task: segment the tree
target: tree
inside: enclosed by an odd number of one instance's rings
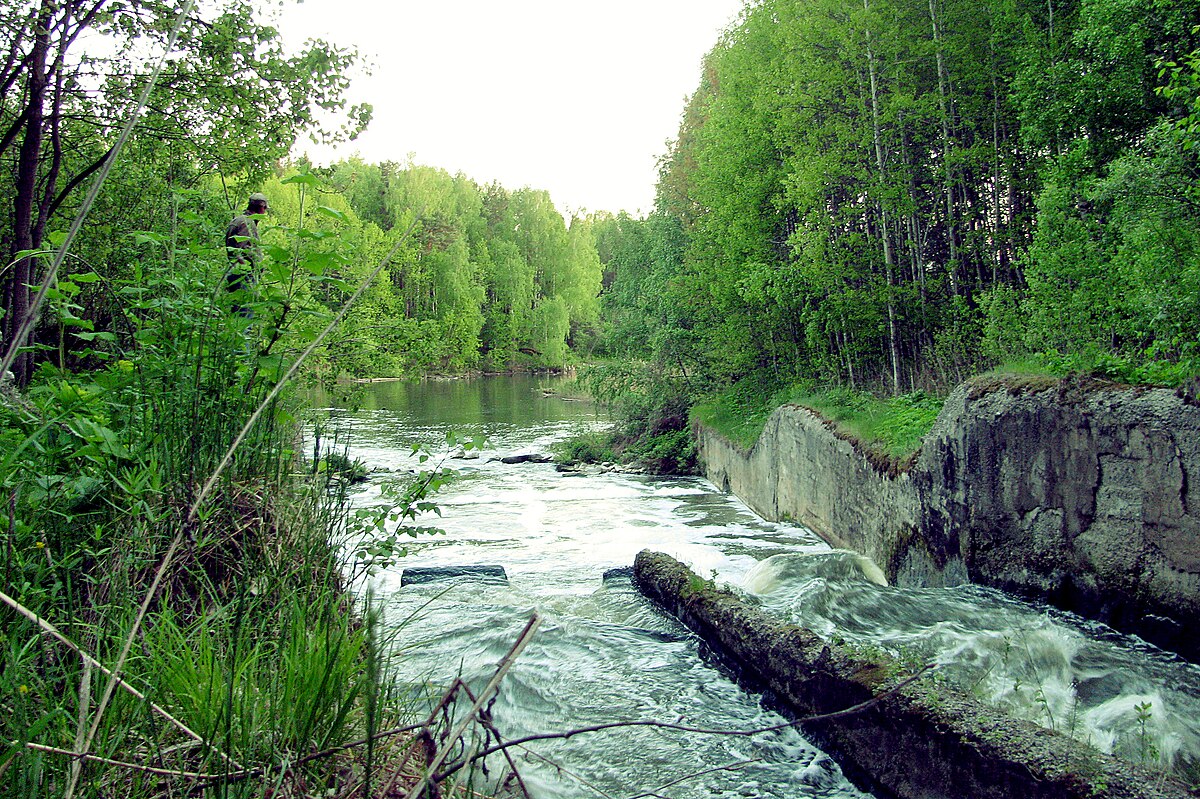
[[[1,235],[11,263],[3,286],[3,348],[25,345],[14,338],[31,315],[29,285],[38,279],[36,261],[21,254],[41,248],[48,230],[70,214],[80,190],[113,153],[117,130],[134,112],[143,111],[135,135],[149,144],[144,151],[189,163],[193,176],[215,174],[249,180],[260,177],[292,147],[299,133],[315,127],[318,112],[345,110],[346,71],[357,58],[353,53],[322,42],[309,42],[300,53],[286,54],[273,27],[258,22],[250,0],[222,0],[180,21],[180,35],[144,110],[134,106],[150,76],[141,64],[161,54],[176,24],[174,9],[151,0],[42,0],[8,5],[0,14],[0,28],[9,33],[0,76],[0,180],[14,201]],[[353,135],[369,119],[369,106],[351,108],[348,135]],[[30,362],[28,355],[15,362],[18,380],[27,380]],[[143,227],[142,220],[126,220],[127,229]],[[82,40],[90,42],[86,53],[79,47]]]

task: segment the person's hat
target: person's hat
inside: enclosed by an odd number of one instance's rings
[[[249,202],[260,202],[265,204],[268,203],[268,199],[265,194],[259,193],[254,193],[249,196]]]

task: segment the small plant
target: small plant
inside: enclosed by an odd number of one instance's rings
[[[368,470],[365,463],[358,459],[352,459],[343,453],[331,452],[325,456],[325,467],[331,478],[350,484],[355,484],[367,481]]]
[[[1160,754],[1149,727],[1151,721],[1153,717],[1153,707],[1151,701],[1144,701],[1134,706],[1138,728],[1138,738],[1140,759],[1145,763],[1158,762]]]
[[[691,573],[688,578],[688,584],[681,590],[681,596],[686,599],[704,592],[714,591],[717,587],[716,582],[717,572],[714,568],[707,579]]]
[[[386,481],[380,486],[384,503],[374,507],[356,509],[347,522],[345,532],[354,556],[368,573],[394,565],[398,559],[407,555],[407,548],[403,543],[404,538],[413,539],[422,534],[442,534],[442,530],[434,526],[413,526],[419,517],[431,513],[441,516],[440,507],[429,498],[455,477],[454,471],[444,467],[445,455],[433,468],[421,470],[411,481]],[[444,439],[447,449],[478,450],[486,446],[486,438],[460,437],[450,430]],[[419,444],[413,446],[412,453],[423,466],[434,457]]]
[[[587,463],[609,463],[617,460],[615,435],[607,431],[589,431],[581,432],[555,444],[553,448],[557,462],[566,464]]]

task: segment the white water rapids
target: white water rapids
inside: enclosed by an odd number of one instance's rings
[[[535,608],[546,620],[505,681],[493,713],[505,738],[628,719],[651,719],[705,728],[750,729],[784,721],[701,656],[696,639],[637,594],[626,580],[601,580],[606,569],[629,566],[644,547],[666,552],[702,574],[753,596],[765,609],[832,638],[938,664],[946,679],[1026,718],[1090,741],[1099,748],[1187,772],[1200,754],[1200,669],[1097,625],[974,587],[917,590],[880,586],[878,570],[855,554],[833,551],[803,527],[765,522],[703,479],[606,474],[582,476],[559,474],[551,464],[502,464],[499,456],[548,451],[554,441],[606,422],[591,405],[557,397],[557,382],[527,377],[369,385],[355,409],[329,409],[334,424],[344,426],[349,454],[377,472],[353,500],[363,507],[380,501],[380,482],[422,468],[411,453],[414,442],[444,449],[445,432],[487,436],[491,446],[478,459],[445,461],[459,476],[435,497],[442,516],[421,521],[445,532],[414,538],[399,565],[372,578],[371,588],[394,635],[400,681],[445,685],[460,675],[474,686],[486,681]],[[629,728],[534,744],[517,757],[521,772],[536,797],[634,797],[650,791],[669,797],[863,797],[831,759],[792,729],[747,739]],[[507,585],[462,579],[400,587],[404,567],[499,564],[508,572]]]

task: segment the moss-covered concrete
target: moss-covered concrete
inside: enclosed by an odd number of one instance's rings
[[[772,619],[734,595],[718,589],[669,556],[644,550],[635,561],[634,582],[641,592],[683,622],[741,676],[771,694],[800,718],[833,713],[881,696],[878,702],[851,715],[803,724],[805,730],[838,758],[848,773],[871,788],[905,799],[1128,799],[1182,799],[1190,795],[1185,788],[1166,776],[1114,759],[1065,736],[1010,717],[947,686],[928,674],[893,693],[888,691],[906,678],[905,667],[879,655],[870,656],[824,641],[810,631]]]
[[[697,429],[699,452],[707,475],[769,519],[791,518],[814,529],[836,546],[851,548],[872,558],[896,584],[930,586],[975,582],[1052,603],[1134,633],[1194,660],[1200,658],[1200,639],[1189,630],[1200,615],[1200,406],[1185,395],[1164,389],[1129,388],[1096,381],[988,377],[962,386],[952,394],[918,455],[908,469],[883,468],[852,442],[836,437],[813,412],[793,406],[777,409],[756,445],[747,452],[709,430]]]

